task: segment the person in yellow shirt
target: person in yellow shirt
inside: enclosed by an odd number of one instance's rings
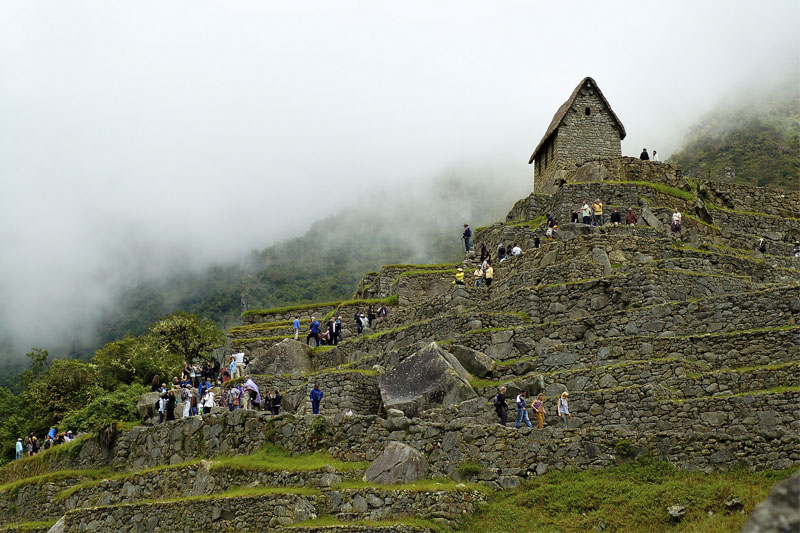
[[[462,268],[458,268],[456,273],[455,275],[455,279],[453,283],[455,285],[464,285],[464,273]]]
[[[493,280],[493,268],[490,263],[488,267],[485,271],[485,280],[487,288],[487,290],[490,286]]]
[[[602,202],[598,199],[596,199],[592,206],[593,211],[594,215],[593,225],[597,225],[602,226],[603,224],[603,206]]]

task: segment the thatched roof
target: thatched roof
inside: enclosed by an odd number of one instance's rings
[[[590,77],[585,77],[577,86],[565,103],[561,105],[552,120],[545,134],[535,149],[529,160],[529,164],[533,163],[538,152],[545,143],[561,124],[571,106],[574,102],[580,90],[588,83],[593,87],[608,111],[610,115],[615,122],[619,130],[621,140],[625,138],[626,134],[624,127],[619,119],[613,111],[594,79]]]

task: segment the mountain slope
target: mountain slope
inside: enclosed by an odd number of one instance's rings
[[[797,188],[800,178],[800,84],[792,82],[759,98],[748,98],[743,102],[722,104],[703,118],[687,133],[682,148],[670,157],[669,162],[680,166],[688,177],[718,180],[727,180],[750,185]]]

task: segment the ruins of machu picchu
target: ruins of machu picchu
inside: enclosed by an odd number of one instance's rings
[[[388,532],[458,531],[495,493],[517,490],[547,473],[611,468],[646,457],[691,472],[786,470],[800,467],[800,260],[791,251],[800,234],[800,192],[686,179],[674,165],[622,156],[619,143],[626,131],[592,78],[584,78],[556,114],[530,159],[535,173],[533,192],[510,207],[506,219],[473,231],[472,248],[458,264],[389,265],[364,277],[351,300],[250,311],[228,333],[225,356],[244,352],[250,364],[246,370],[261,391],[281,390],[281,410],[277,417],[263,410],[215,408],[209,414],[159,423],[154,407],[159,393],[146,394],[139,405],[143,423],[105,435],[94,435],[0,468],[0,520],[2,524],[35,523],[25,531],[187,531],[202,527],[210,531]],[[515,397],[524,391],[530,400],[543,393],[547,410],[544,428],[514,427]],[[308,346],[305,338],[311,316],[323,323],[342,316],[343,338],[337,345]],[[571,222],[572,211],[599,198],[604,206],[602,225]],[[472,283],[483,245],[493,258],[494,282],[489,288]],[[386,305],[389,313],[357,335],[354,317],[359,310]],[[506,386],[510,418],[500,426],[492,401],[501,386]],[[556,401],[567,390],[572,417],[566,429],[558,417]],[[639,217],[636,225],[610,223],[613,208],[624,216],[631,207]],[[313,414],[308,392],[316,382],[324,392],[319,415]],[[519,244],[522,254],[496,262],[499,245]],[[676,208],[682,215],[681,232],[669,227]],[[301,319],[301,337],[294,341],[292,320]],[[465,285],[453,284],[459,268],[465,273]],[[767,252],[752,249],[763,238]],[[228,381],[218,395],[242,380]]]

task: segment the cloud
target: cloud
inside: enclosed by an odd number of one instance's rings
[[[307,229],[314,221],[355,203],[360,196],[400,185],[409,191],[453,166],[502,160],[516,162],[502,169],[528,181],[532,172],[526,161],[553,114],[583,76],[594,76],[629,132],[622,151],[633,156],[645,145],[667,155],[677,147],[687,126],[731,87],[758,73],[762,80],[776,74],[764,65],[796,66],[798,6],[794,3],[639,2],[546,4],[519,1],[490,6],[481,2],[238,2],[224,6],[213,2],[96,2],[80,3],[9,1],[0,6],[0,171],[3,191],[0,201],[0,317],[26,345],[91,328],[94,318],[107,310],[120,286],[182,268],[202,268]]]

